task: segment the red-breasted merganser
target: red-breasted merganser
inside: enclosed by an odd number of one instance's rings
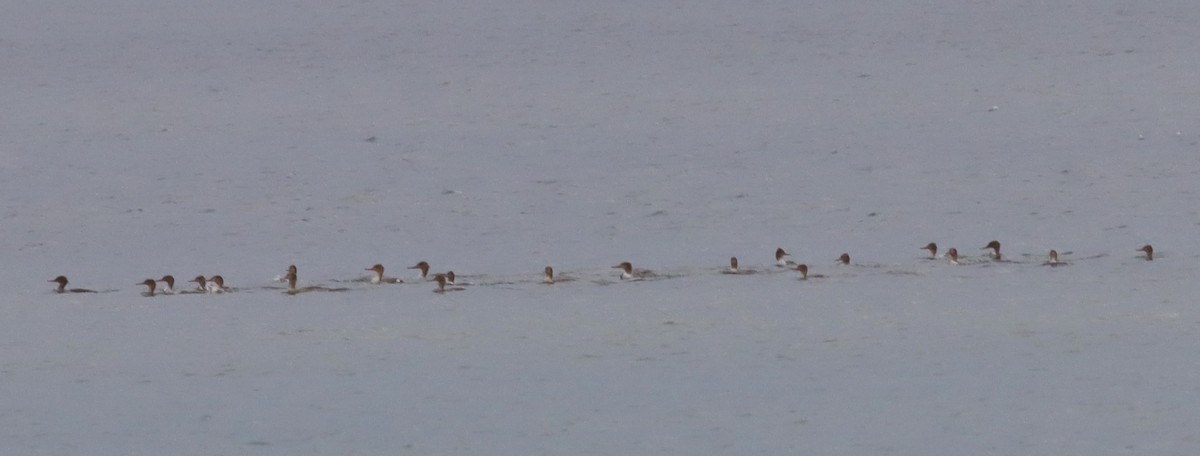
[[[930,258],[935,260],[938,249],[937,244],[932,242],[921,248],[923,250],[928,250],[930,253]]]
[[[553,284],[559,282],[567,282],[575,280],[574,278],[565,276],[555,278],[554,269],[550,266],[546,266],[544,270],[544,277],[542,282],[546,284]]]
[[[448,271],[442,275],[445,277],[446,284],[451,285],[455,285],[455,273],[452,271]]]
[[[223,277],[219,275],[214,275],[208,279],[207,287],[207,291],[211,293],[221,293],[229,291],[232,291],[232,289],[226,287],[224,283]]]
[[[155,296],[155,292],[157,283],[154,279],[147,279],[142,282],[135,285],[144,285],[148,287],[148,291],[142,293],[142,295],[147,297],[151,297]]]
[[[384,278],[384,266],[381,264],[376,264],[370,268],[365,270],[375,272],[375,275],[371,277],[370,282],[374,284],[387,283],[392,284],[404,282],[398,278]]]
[[[754,273],[754,270],[740,270],[737,257],[730,257],[730,264],[729,268],[722,271],[723,274],[735,275],[750,274]]]
[[[1153,261],[1153,247],[1148,244],[1142,247],[1137,250],[1146,254],[1146,261]]]
[[[334,292],[347,291],[349,288],[330,288],[322,286],[309,286],[301,288],[296,288],[297,276],[295,272],[290,272],[285,275],[284,279],[288,282],[288,288],[284,293],[291,294],[318,291],[325,291]]]
[[[59,284],[55,292],[58,293],[97,293],[97,291],[88,289],[77,288],[67,289],[66,286],[68,283],[68,279],[64,276],[61,275],[47,282],[51,282]]]
[[[951,264],[959,264],[958,257],[958,253],[957,249],[952,247],[946,251],[946,256]]]
[[[197,283],[198,286],[196,290],[189,293],[207,293],[209,290],[207,286],[207,280],[202,274],[193,279],[188,282]]]
[[[781,248],[777,248],[775,252],[775,257],[777,266],[784,267],[788,266],[790,262],[787,261],[783,258],[786,256],[791,256],[785,250]]]
[[[453,287],[447,288],[448,280],[447,276],[444,274],[435,274],[434,279],[433,279],[437,284],[437,288],[433,291],[436,293],[443,293],[453,291],[461,291],[465,289],[462,287]]]
[[[1000,245],[999,241],[992,240],[985,246],[980,249],[984,250],[989,249],[993,249],[992,258],[996,261],[1001,261],[1002,257],[1000,251]]]
[[[173,287],[175,282],[175,278],[171,275],[165,275],[157,281],[163,282],[167,285],[162,289],[162,293],[167,294],[171,294],[175,293]]]
[[[289,272],[284,276],[284,280],[288,283],[288,287],[285,293],[292,294],[315,291],[324,291],[324,287],[315,286],[311,286],[298,289],[296,286],[297,280],[297,276],[296,272],[291,271],[289,267]]]
[[[651,277],[655,275],[652,271],[646,270],[634,270],[630,262],[623,262],[617,265],[611,267],[622,270],[620,277],[622,279],[639,279]]]
[[[1058,266],[1062,266],[1070,264],[1059,260],[1058,255],[1059,257],[1057,250],[1051,249],[1049,253],[1049,257],[1047,262],[1045,264],[1053,267]]]
[[[408,269],[418,269],[420,273],[419,277],[424,280],[428,280],[428,273],[430,269],[429,264],[425,261],[421,261],[414,265],[407,268]]]
[[[843,265],[849,265],[851,260],[851,259],[848,253],[843,253],[837,260],[837,262]]]
[[[797,264],[795,268],[800,274],[800,280],[806,280],[811,277],[814,278],[825,278],[826,276],[818,274],[809,275],[809,267],[805,264]]]
[[[739,266],[738,259],[735,257],[730,257],[730,267],[727,269],[722,271],[723,274],[738,275],[742,275],[755,274],[757,271],[753,269],[741,269]]]
[[[611,267],[623,270],[620,276],[621,279],[630,279],[634,278],[632,266],[630,262],[623,262]]]

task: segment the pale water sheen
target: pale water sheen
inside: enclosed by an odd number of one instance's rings
[[[63,0],[0,6],[0,215],[5,255],[0,346],[3,354],[0,449],[9,454],[1184,454],[1200,448],[1193,420],[1200,398],[1197,352],[1197,141],[1200,5],[1181,1],[1153,5],[929,2],[881,5],[876,2],[543,2],[400,4],[389,2],[76,2]],[[350,292],[283,295],[271,279],[297,263],[303,285],[354,279],[377,261],[405,280],[420,259],[477,283],[460,292],[435,295],[432,283],[351,287]],[[141,298],[134,283],[169,273],[180,279],[220,273],[239,293]],[[994,238],[1017,263],[954,266],[922,259],[927,241],[975,257]],[[828,278],[800,282],[792,272],[733,277],[718,273],[735,254],[743,267],[771,271],[776,246]],[[673,275],[669,280],[621,282],[609,266],[622,261]],[[94,295],[54,295],[47,280],[61,273],[77,287],[118,290]],[[548,286],[538,283],[545,265],[580,280]],[[1075,264],[1057,269],[1038,265],[1051,247]],[[1134,250],[1152,242],[1162,257],[1145,263]],[[841,252],[873,267],[834,267]]]

